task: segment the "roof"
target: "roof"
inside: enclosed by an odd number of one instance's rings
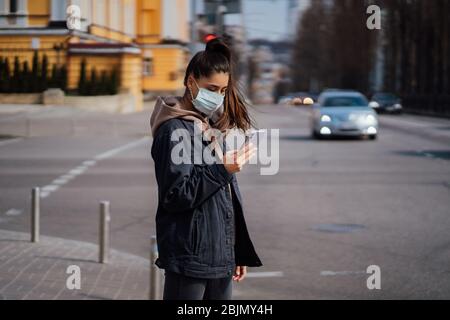
[[[140,48],[132,44],[120,43],[68,43],[68,53],[71,54],[120,54],[125,53],[136,54],[140,54],[141,52]]]

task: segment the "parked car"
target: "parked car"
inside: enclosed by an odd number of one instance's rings
[[[371,139],[376,139],[378,132],[378,120],[376,112],[370,107],[367,98],[361,93],[354,91],[327,91],[320,94],[317,103],[313,106],[311,126],[312,134],[315,138],[321,138],[335,135],[340,136],[367,136]]]
[[[314,95],[307,92],[293,92],[279,98],[278,103],[280,104],[298,106],[303,105],[307,105],[311,104],[309,99],[311,99],[315,101],[314,97],[316,97]],[[303,103],[305,102],[305,99],[307,103]]]
[[[395,95],[391,93],[384,92],[380,92],[373,95],[371,101],[369,105],[378,113],[393,113],[398,114],[402,113],[402,108],[401,99]]]
[[[287,105],[289,105],[290,104],[292,99],[293,99],[293,96],[289,95],[287,95],[279,97],[278,102],[278,104]]]

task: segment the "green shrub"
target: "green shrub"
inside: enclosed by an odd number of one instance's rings
[[[39,92],[39,63],[38,54],[36,50],[33,55],[32,64],[32,74],[30,87],[32,92]]]
[[[48,79],[47,75],[48,69],[48,60],[47,55],[44,54],[42,60],[41,71],[40,75],[40,79],[36,78],[36,81],[39,81],[39,86],[38,84],[39,90],[40,92],[44,91],[48,89]],[[55,86],[58,87],[59,87],[59,83],[56,83]]]
[[[23,83],[23,87],[21,88],[21,92],[27,93],[30,92],[31,86],[31,81],[30,81],[32,76],[29,69],[28,65],[28,61],[24,61],[23,64],[22,70],[21,79]]]
[[[86,61],[84,58],[81,63],[80,71],[80,75],[78,83],[78,88],[77,90],[79,95],[112,95],[118,93],[118,89],[120,85],[119,80],[119,73],[117,68],[115,68],[109,73],[105,70],[100,71],[100,76],[98,76],[98,73],[95,67],[91,68],[89,79],[87,79],[86,74]]]
[[[14,57],[13,72],[10,72],[10,66],[8,58],[4,59],[0,56],[0,92],[5,93],[35,93],[45,91],[49,86],[56,88],[60,88],[65,91],[67,90],[67,68],[63,66],[59,68],[55,65],[52,66],[52,73],[50,79],[47,74],[48,66],[48,59],[46,55],[43,56],[41,65],[40,66],[37,52],[35,52],[33,56],[31,70],[30,70],[28,61],[23,61],[21,65],[18,55]]]
[[[86,60],[84,59],[82,59],[81,64],[79,81],[78,82],[78,94],[81,95],[86,95],[87,93],[87,88],[86,69]]]

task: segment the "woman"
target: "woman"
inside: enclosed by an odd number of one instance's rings
[[[246,266],[257,267],[263,265],[255,251],[247,229],[243,213],[242,200],[235,175],[255,152],[256,148],[248,143],[241,150],[221,151],[226,149],[225,145],[219,146],[218,158],[222,161],[206,164],[203,158],[200,163],[193,161],[182,162],[174,161],[174,148],[178,148],[180,141],[194,146],[199,131],[205,141],[201,141],[202,150],[212,147],[205,134],[211,127],[226,133],[228,129],[235,128],[247,131],[252,125],[245,103],[234,81],[232,73],[233,64],[230,49],[221,39],[217,38],[208,42],[205,50],[197,53],[188,64],[184,80],[186,89],[183,96],[158,97],[150,122],[153,136],[153,141],[151,153],[154,160],[159,199],[156,217],[156,228],[159,256],[155,263],[160,268],[165,269],[165,281],[163,299],[217,299],[226,300],[231,299],[232,287],[232,280],[242,281],[247,273]],[[179,140],[174,134],[181,132],[188,132],[188,138]]]

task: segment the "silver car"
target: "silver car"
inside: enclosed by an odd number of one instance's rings
[[[376,112],[370,107],[368,101],[363,94],[355,91],[333,91],[323,92],[318,98],[317,103],[313,106],[312,123],[312,133],[315,138],[320,138],[334,135],[339,136],[367,136],[371,139],[376,139],[378,131],[378,120]]]

